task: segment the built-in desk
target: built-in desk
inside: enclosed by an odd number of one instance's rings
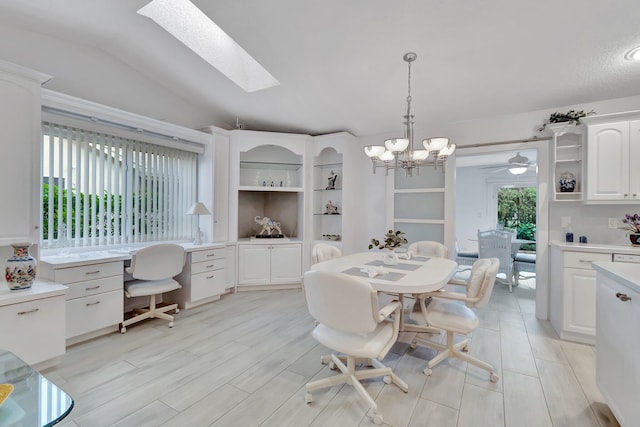
[[[70,288],[66,298],[66,344],[72,344],[117,330],[119,325],[123,320],[125,309],[125,300],[123,292],[124,274],[124,265],[138,248],[160,242],[155,242],[144,245],[129,245],[108,250],[79,252],[62,255],[45,255],[40,258],[40,276],[66,285]],[[178,243],[186,249],[187,259],[183,272],[176,278],[184,288],[164,295],[165,300],[178,303],[181,308],[188,308],[216,300],[225,292],[225,244],[211,244],[195,245],[191,243]]]

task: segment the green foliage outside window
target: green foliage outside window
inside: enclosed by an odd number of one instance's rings
[[[507,228],[517,229],[517,238],[529,240],[535,240],[536,226],[536,203],[537,189],[534,187],[526,187],[522,188],[503,188],[498,191],[498,223]],[[522,250],[531,250],[535,251],[535,244],[528,244],[521,247]]]

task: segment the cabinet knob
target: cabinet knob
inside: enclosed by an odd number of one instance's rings
[[[631,296],[630,298],[627,294],[621,293],[617,292],[619,293],[616,293],[616,297],[622,301],[625,302],[631,300]]]
[[[624,197],[628,197],[628,193],[626,193],[625,192]]]
[[[637,197],[637,193],[633,193],[632,195],[633,197]]]

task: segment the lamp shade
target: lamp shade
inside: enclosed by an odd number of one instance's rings
[[[211,214],[211,213],[202,202],[195,202],[189,209],[185,214],[190,215],[207,215]]]
[[[518,166],[516,167],[511,167],[508,169],[511,174],[518,175],[523,174],[527,171],[527,167],[524,167]]]
[[[387,150],[388,151],[384,151],[384,153],[379,156],[379,159],[386,162],[393,160],[395,158],[392,152]]]
[[[441,157],[444,156],[448,156],[452,154],[455,150],[456,146],[455,144],[449,144],[442,149],[441,149],[438,155]]]
[[[449,138],[443,137],[432,137],[434,138],[423,139],[423,144],[426,149],[430,151],[438,151],[438,152],[442,149],[446,147],[449,142]]]
[[[395,138],[391,139],[385,140],[385,145],[387,149],[388,150],[392,152],[401,152],[405,150],[408,146],[409,144],[409,140],[405,138]]]
[[[365,154],[369,157],[379,157],[384,153],[385,149],[386,148],[384,146],[372,145],[369,146],[365,146],[364,148]]]

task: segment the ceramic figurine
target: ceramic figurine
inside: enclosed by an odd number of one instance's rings
[[[335,185],[337,177],[337,173],[336,175],[333,170],[332,170],[329,177],[328,178],[328,185],[326,188],[327,190],[331,190],[335,189]]]

